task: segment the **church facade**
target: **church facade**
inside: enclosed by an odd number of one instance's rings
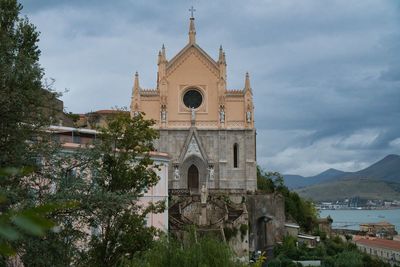
[[[147,119],[155,120],[155,127],[159,132],[159,137],[155,142],[156,151],[169,154],[168,171],[168,226],[169,232],[181,239],[185,239],[187,225],[194,225],[198,235],[211,234],[229,244],[239,258],[248,261],[249,252],[262,250],[271,252],[274,244],[282,240],[285,217],[283,197],[275,194],[264,195],[257,191],[256,132],[254,125],[254,110],[252,89],[248,72],[244,76],[242,89],[227,89],[227,65],[224,51],[220,46],[218,59],[214,59],[203,50],[196,42],[195,20],[192,15],[189,26],[188,42],[172,59],[167,59],[164,44],[158,55],[158,67],[156,87],[152,89],[145,89],[140,86],[138,73],[135,74],[131,100],[130,111],[132,117],[141,114]]]
[[[253,98],[249,75],[245,74],[243,88],[236,90],[227,89],[226,58],[221,46],[219,50],[219,56],[216,61],[204,51],[196,42],[195,20],[191,16],[189,30],[188,43],[178,54],[168,60],[164,44],[158,55],[158,63],[157,84],[154,89],[144,89],[139,84],[139,75],[135,74],[130,110],[132,117],[143,112],[146,119],[153,119],[160,135],[154,146],[158,151],[168,153],[171,158],[168,185],[170,189],[185,192],[189,194],[199,194],[203,187],[211,192],[224,190],[241,192],[254,191],[256,187],[256,132],[254,126],[254,111]]]

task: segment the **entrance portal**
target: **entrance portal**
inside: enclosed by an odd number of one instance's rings
[[[198,191],[199,187],[199,172],[197,167],[193,164],[189,167],[188,172],[188,188],[189,190]]]

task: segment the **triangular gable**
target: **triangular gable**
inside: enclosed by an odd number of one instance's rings
[[[207,64],[214,74],[218,75],[219,71],[219,68],[217,62],[208,55],[201,47],[196,44],[188,44],[176,55],[168,62],[167,67],[167,74],[172,72],[176,67],[180,65],[179,63],[182,59],[183,61],[188,57],[188,53],[189,55],[191,49],[195,49],[206,64]]]
[[[179,158],[179,162],[182,162],[187,158],[191,156],[196,156],[200,158],[206,162],[207,163],[208,162],[208,158],[202,145],[196,129],[195,128],[191,128],[187,137]]]

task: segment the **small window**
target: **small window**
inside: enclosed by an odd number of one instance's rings
[[[233,147],[233,156],[234,168],[238,168],[238,145],[236,142]]]

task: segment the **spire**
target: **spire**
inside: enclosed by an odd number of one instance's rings
[[[162,56],[161,51],[159,51],[158,56],[158,66],[162,61]]]
[[[219,51],[219,63],[225,63],[225,52],[224,54],[222,46],[221,44]]]
[[[139,94],[140,87],[139,86],[139,76],[137,71],[136,71],[134,80],[133,95],[135,96]]]
[[[131,113],[131,117],[136,116],[138,113],[139,115],[140,105],[140,90],[139,83],[138,72],[136,72],[134,78],[134,84],[132,92],[131,102],[130,109]]]
[[[166,60],[166,55],[165,48],[164,44],[162,45],[161,54],[164,60]]]
[[[194,17],[192,17],[190,18],[189,33],[189,42],[190,44],[194,44],[196,40],[195,41],[196,29],[195,31]]]
[[[166,60],[166,56],[165,47],[163,43],[162,48],[159,52],[158,57],[158,64],[164,63],[168,60]]]
[[[222,45],[221,45],[219,49],[219,54],[218,63],[219,67],[220,79],[222,79],[225,83],[226,81],[226,63],[225,54],[223,50]]]
[[[245,92],[250,91],[248,92],[252,93],[252,91],[250,83],[249,73],[247,72],[246,71],[245,86],[244,90]]]

